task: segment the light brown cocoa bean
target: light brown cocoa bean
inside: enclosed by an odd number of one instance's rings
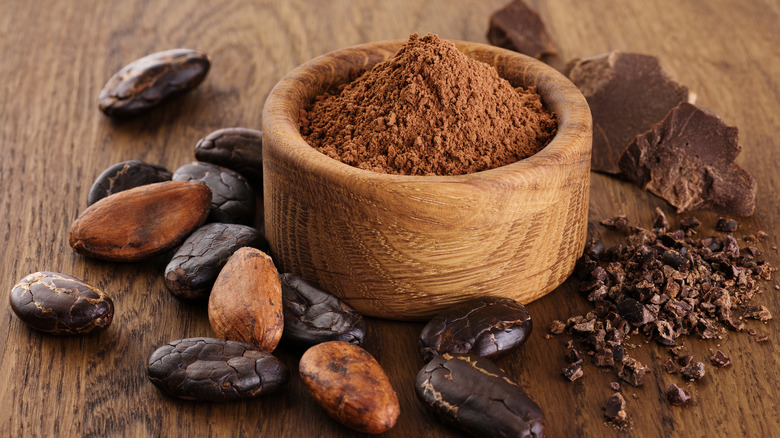
[[[182,242],[189,234],[203,223],[209,213],[211,200],[211,190],[206,186],[196,182],[171,181],[141,186],[114,194],[98,201],[83,211],[70,227],[69,242],[74,250],[85,256],[114,261],[139,261],[169,250]]]
[[[228,260],[218,275],[209,297],[208,312],[210,325],[217,337],[225,339],[253,344],[269,352],[273,351],[281,338],[283,327],[283,314],[281,286],[278,273],[270,257],[258,249],[247,247],[243,247],[236,251]]]
[[[381,433],[393,427],[400,413],[399,401],[385,373],[377,361],[366,351],[358,346],[343,341],[330,341],[313,346],[304,353],[299,364],[299,373],[311,396],[332,418],[350,428],[360,432],[376,434]]]

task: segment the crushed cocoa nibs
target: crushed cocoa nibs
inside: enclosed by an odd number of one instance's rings
[[[607,400],[604,415],[607,419],[619,425],[626,423],[628,419],[627,413],[625,409],[626,405],[625,400],[621,394],[616,392]]]
[[[615,381],[613,381],[609,383],[610,388],[615,391],[619,391],[621,387],[619,382]]]
[[[737,230],[739,226],[738,222],[732,219],[724,218],[720,217],[717,221],[714,228],[717,231],[729,233],[733,232]]]
[[[563,374],[569,381],[573,382],[583,376],[582,365],[582,361],[574,363],[567,367],[561,370]]]
[[[666,398],[669,403],[675,406],[679,406],[684,404],[689,401],[691,397],[689,393],[685,389],[681,388],[674,384],[670,384],[667,389],[666,394]]]
[[[722,351],[718,350],[709,358],[712,364],[722,368],[727,366],[731,364],[730,358],[726,356]]]
[[[665,371],[669,374],[674,374],[678,372],[679,370],[678,366],[675,363],[673,359],[669,358],[665,363],[664,365]]]
[[[548,330],[550,334],[562,334],[564,331],[566,326],[565,325],[562,321],[558,320],[553,320],[550,324]]]
[[[622,215],[607,219],[600,221],[600,224],[610,229],[617,230],[622,230],[628,228],[629,221],[627,217]]]
[[[618,374],[618,377],[635,387],[644,385],[645,380],[645,374],[650,371],[650,370],[634,358],[628,357],[623,357],[622,366]]]
[[[692,362],[681,370],[681,375],[686,379],[690,381],[695,381],[701,379],[705,374],[705,364],[702,362]]]
[[[766,342],[769,338],[769,336],[767,335],[764,335],[756,337],[756,342]]]

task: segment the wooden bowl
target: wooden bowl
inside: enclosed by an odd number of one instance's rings
[[[514,86],[536,86],[544,104],[559,117],[558,133],[547,147],[529,158],[495,169],[459,176],[412,176],[383,174],[351,167],[314,150],[299,134],[299,111],[330,86],[346,82],[378,63],[393,56],[405,40],[366,43],[320,56],[291,71],[272,89],[263,110],[263,174],[266,234],[279,272],[292,272],[341,297],[363,315],[402,320],[423,320],[454,304],[477,297],[501,295],[527,304],[553,290],[569,276],[586,240],[592,126],[589,108],[581,93],[566,77],[539,61],[511,51],[477,43],[452,41],[465,55],[492,65]]]

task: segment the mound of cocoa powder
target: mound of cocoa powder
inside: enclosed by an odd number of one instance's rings
[[[324,154],[358,168],[384,173],[414,175],[460,175],[499,167],[533,155],[547,145],[557,131],[556,116],[544,108],[534,87],[514,88],[490,65],[468,58],[451,43],[431,34],[420,38],[414,33],[405,45],[390,59],[377,65],[352,82],[342,85],[332,92],[317,97],[312,106],[300,112],[301,134],[307,142]]]

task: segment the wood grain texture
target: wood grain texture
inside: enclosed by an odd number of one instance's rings
[[[454,304],[488,295],[511,298],[526,304],[553,290],[569,276],[585,242],[592,132],[590,113],[582,94],[561,74],[532,58],[483,44],[456,41],[456,47],[470,57],[493,65],[513,86],[536,87],[546,106],[558,116],[558,133],[543,150],[524,160],[488,171],[456,176],[424,176],[390,175],[358,169],[334,160],[315,150],[300,136],[298,114],[314,97],[388,58],[405,42],[398,40],[361,45],[324,55],[292,71],[275,86],[264,110],[264,154],[263,163],[266,233],[273,254],[281,269],[301,276],[338,295],[363,315],[400,320],[425,319]]]
[[[446,38],[485,43],[489,13],[503,6],[504,0],[358,1],[212,1],[49,2],[40,6],[17,0],[5,0],[0,7],[0,232],[0,367],[0,436],[357,436],[336,423],[308,397],[300,379],[293,378],[285,391],[272,397],[231,404],[192,403],[167,398],[148,381],[144,365],[154,348],[179,338],[211,335],[205,307],[179,303],[166,291],[163,278],[166,257],[133,264],[102,262],[79,257],[68,247],[67,234],[71,223],[85,207],[90,183],[111,163],[138,158],[174,169],[192,160],[195,142],[212,131],[229,125],[260,129],[263,104],[273,85],[290,70],[315,56],[363,42],[405,38],[412,32],[435,32]],[[741,221],[740,235],[766,230],[770,238],[758,245],[773,265],[780,265],[780,209],[780,150],[776,133],[780,131],[780,3],[776,0],[617,1],[531,0],[561,49],[557,63],[615,49],[657,54],[676,79],[698,93],[698,102],[740,128],[742,152],[736,161],[758,180],[756,213]],[[572,384],[561,377],[565,337],[543,338],[548,322],[589,310],[589,304],[568,283],[528,306],[536,328],[523,348],[496,363],[519,381],[547,413],[549,436],[633,436],[638,437],[779,436],[778,321],[747,324],[771,339],[762,345],[743,332],[710,342],[691,340],[685,344],[699,358],[707,358],[710,349],[721,349],[732,358],[733,366],[710,370],[703,380],[690,386],[694,401],[690,407],[671,407],[662,400],[662,388],[680,381],[662,371],[667,349],[646,343],[632,354],[653,370],[644,387],[624,391],[633,427],[622,434],[603,424],[601,408],[610,394],[611,375],[586,364],[585,377]],[[42,269],[77,276],[109,293],[117,307],[114,321],[107,331],[91,337],[55,337],[32,331],[11,314],[7,295],[19,278]],[[145,116],[113,123],[97,110],[97,95],[107,79],[123,65],[146,54],[175,47],[189,47],[208,52],[214,66],[199,89]],[[402,411],[397,425],[384,436],[465,436],[428,414],[415,396],[412,382],[423,363],[415,348],[422,324],[370,319],[365,348],[380,362],[397,392]],[[649,224],[654,206],[661,206],[675,224],[680,218],[662,201],[632,185],[602,175],[591,174],[588,233],[614,244],[621,238],[597,225],[601,218],[627,213],[635,224]],[[755,300],[780,315],[780,295],[773,279]],[[280,346],[276,352],[289,368],[295,369],[302,352]],[[718,214],[697,211],[708,235]]]

